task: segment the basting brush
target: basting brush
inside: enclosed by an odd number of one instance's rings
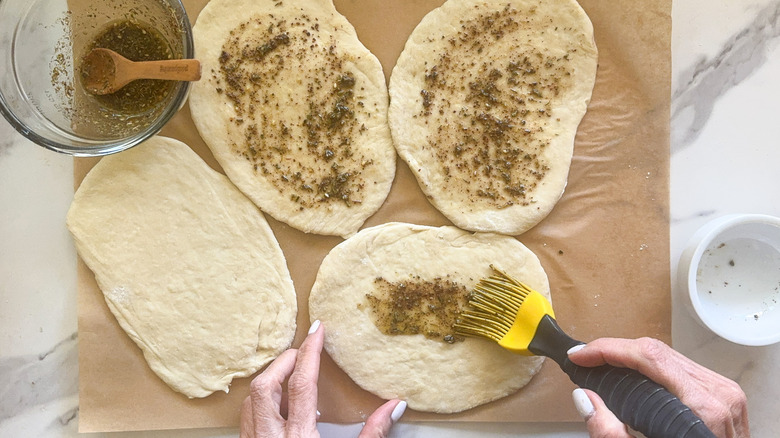
[[[662,386],[635,370],[607,365],[590,368],[577,366],[568,359],[567,352],[570,348],[583,343],[568,336],[557,324],[551,304],[544,296],[492,266],[495,275],[481,280],[469,297],[469,304],[473,309],[463,311],[455,325],[455,332],[462,336],[481,337],[495,341],[504,348],[517,354],[545,356],[554,360],[576,385],[592,390],[598,394],[609,408],[621,421],[650,438],[671,437],[715,437],[703,421],[675,396]]]

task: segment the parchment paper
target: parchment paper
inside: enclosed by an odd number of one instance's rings
[[[586,341],[605,336],[632,337],[650,336],[671,342],[668,206],[671,0],[647,0],[640,2],[609,0],[580,0],[593,22],[599,54],[599,67],[592,102],[577,134],[574,156],[565,195],[545,221],[518,238],[538,255],[550,279],[557,320],[571,336]],[[204,399],[190,400],[168,388],[147,366],[139,349],[122,331],[110,313],[88,267],[79,262],[79,332],[80,400],[79,427],[81,432],[238,426],[240,401],[248,394],[249,378],[234,380],[229,394],[217,393]],[[460,414],[436,415],[408,411],[401,420],[539,422],[579,421],[569,395],[574,386],[550,359],[526,388],[509,397]],[[443,0],[340,0],[335,5],[353,23],[362,42],[380,59],[388,77],[407,37],[425,13],[441,4]],[[299,345],[309,326],[308,295],[321,259],[342,239],[305,234],[267,217],[285,253],[298,295],[299,313],[295,345]],[[360,389],[323,353],[319,399],[322,422],[362,422],[382,401]],[[450,224],[427,201],[406,165],[399,158],[396,179],[386,203],[364,226],[395,220],[428,225]],[[185,106],[161,134],[185,141],[216,169],[220,169],[200,138]],[[75,159],[75,181],[77,186],[96,159]],[[193,24],[206,0],[184,1]]]

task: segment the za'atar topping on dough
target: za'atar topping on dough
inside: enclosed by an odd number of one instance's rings
[[[382,333],[389,335],[412,335],[421,334],[430,339],[451,343],[465,340],[462,336],[454,335],[454,325],[460,312],[467,307],[469,291],[466,286],[446,278],[437,277],[431,280],[425,280],[416,275],[401,281],[391,282],[379,276],[375,281],[375,289],[366,295],[366,300],[370,308],[373,322]],[[363,302],[357,305],[362,309]]]
[[[426,16],[410,37],[391,78],[390,125],[399,153],[407,162],[435,206],[458,226],[471,230],[521,233],[546,216],[560,197],[566,184],[576,130],[588,104],[595,79],[597,56],[590,22],[575,0],[544,1],[534,0],[451,0]]]
[[[193,30],[196,48],[204,63],[204,80],[194,84],[190,102],[196,126],[230,179],[264,211],[296,228],[308,232],[346,236],[354,233],[384,202],[395,174],[395,155],[387,122],[388,96],[381,64],[358,40],[353,27],[336,10],[330,0],[316,0],[304,2],[258,0],[211,0],[200,16]]]
[[[552,100],[572,79],[565,66],[570,55],[550,56],[549,51],[531,48],[500,63],[481,62],[476,65],[463,65],[444,52],[432,67],[425,70],[425,88],[421,90],[423,101],[418,117],[436,119],[436,133],[428,137],[444,170],[449,189],[461,192],[470,203],[482,203],[499,209],[516,204],[528,205],[534,201],[534,189],[545,176],[549,166],[542,153],[551,141],[542,135],[553,113]],[[467,45],[478,52],[489,42],[477,29],[500,33],[519,26],[511,11],[507,9],[488,18],[462,24],[464,29],[448,41],[454,50]],[[465,90],[465,105],[454,105],[449,97]],[[452,76],[466,79],[453,83],[447,80]],[[461,89],[462,82],[467,82],[467,89]],[[499,25],[494,24],[501,18],[506,19]]]
[[[240,155],[247,159],[256,172],[264,175],[278,190],[290,193],[290,199],[298,204],[300,209],[311,208],[322,202],[340,202],[348,206],[361,203],[366,182],[362,174],[364,168],[375,165],[372,159],[352,147],[352,141],[368,128],[355,115],[361,111],[367,116],[378,116],[377,102],[373,102],[373,108],[365,108],[364,87],[356,87],[355,73],[345,69],[346,58],[333,44],[326,50],[314,36],[319,28],[318,21],[304,15],[288,24],[287,20],[262,16],[244,23],[230,31],[230,38],[223,46],[219,60],[220,70],[214,73],[217,93],[223,93],[235,106],[236,116],[232,118],[233,128],[244,133],[243,143],[234,146]],[[293,103],[282,99],[277,84],[287,62],[305,63],[308,57],[321,58],[321,64],[307,76],[305,99],[308,107],[304,113],[280,117],[279,107]]]

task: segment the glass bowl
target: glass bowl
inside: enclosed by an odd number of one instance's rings
[[[123,107],[110,103],[85,91],[81,85],[79,63],[90,49],[97,46],[96,40],[108,33],[107,29],[126,23],[135,23],[146,35],[146,28],[166,45],[167,56],[173,58],[194,58],[194,50],[191,26],[183,5],[179,0],[128,0],[124,1],[48,0],[0,0],[0,72],[0,112],[16,130],[32,141],[48,149],[76,156],[101,156],[125,150],[156,134],[185,103],[189,90],[189,82],[169,82],[154,104]],[[127,86],[114,95],[131,89]]]

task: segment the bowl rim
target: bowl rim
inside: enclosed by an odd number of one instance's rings
[[[726,331],[713,320],[709,313],[705,311],[699,296],[697,285],[698,267],[704,253],[709,247],[712,242],[726,231],[741,226],[749,224],[761,224],[768,225],[777,229],[778,235],[780,235],[780,218],[764,214],[730,214],[712,220],[697,230],[691,239],[688,246],[690,253],[685,276],[688,299],[696,315],[705,326],[720,337],[738,344],[750,346],[764,346],[780,342],[780,332],[759,337],[746,337]]]
[[[146,129],[130,137],[103,142],[95,140],[95,146],[80,145],[70,146],[44,137],[28,127],[10,108],[6,101],[6,97],[0,92],[0,113],[15,130],[27,139],[36,144],[52,151],[77,157],[97,157],[117,153],[135,146],[157,134],[186,103],[191,86],[190,82],[182,81],[178,85],[175,93],[158,118],[151,123]],[[159,0],[170,5],[174,14],[174,18],[181,30],[183,48],[182,59],[195,59],[195,50],[192,26],[182,0]],[[84,143],[88,143],[93,140],[79,140]]]

